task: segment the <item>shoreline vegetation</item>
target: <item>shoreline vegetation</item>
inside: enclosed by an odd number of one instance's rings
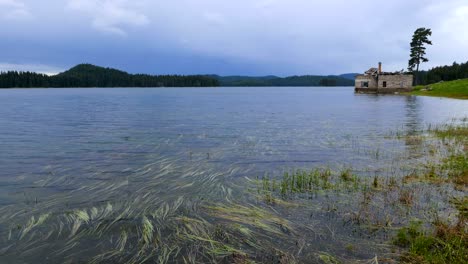
[[[242,76],[195,75],[159,75],[137,74],[130,74],[126,72],[114,69],[101,67],[89,64],[80,64],[62,73],[50,76],[32,72],[22,72],[12,71],[0,73],[0,88],[82,88],[101,87],[105,88],[112,87],[217,87],[222,86],[229,87],[250,86],[254,87],[283,86],[299,86],[303,87],[312,86],[354,86],[353,74],[345,74],[338,76],[333,75],[327,76],[292,76],[283,78],[275,76],[254,77]]]
[[[29,220],[11,222],[8,238],[9,243],[18,243],[19,249],[29,252],[54,248],[53,257],[68,257],[79,262],[81,256],[93,256],[91,263],[116,262],[142,263],[157,261],[161,263],[301,263],[306,261],[325,264],[348,263],[465,263],[468,255],[467,215],[468,167],[468,117],[446,125],[430,126],[416,133],[406,133],[402,131],[389,132],[388,139],[402,141],[410,149],[416,150],[422,157],[415,166],[398,171],[405,163],[396,163],[387,171],[367,171],[342,164],[342,169],[320,168],[304,170],[296,169],[287,171],[282,175],[251,176],[230,185],[215,177],[203,183],[206,189],[201,200],[181,196],[171,201],[159,201],[150,195],[139,199],[130,199],[121,204],[109,202],[97,203],[92,207],[67,208],[65,212],[44,212],[33,214]],[[147,185],[152,189],[158,185],[168,186],[172,183],[155,176]],[[377,163],[386,153],[378,149],[370,154]],[[63,249],[54,243],[49,247],[47,238],[57,238],[66,245]],[[210,200],[207,195],[213,191],[220,193],[220,199]],[[178,188],[192,188],[194,183],[180,183]],[[96,241],[106,241],[106,250],[101,242],[94,252],[93,245]],[[7,248],[1,254],[15,256],[15,252]],[[397,156],[396,160],[408,160],[406,156]],[[80,254],[69,253],[80,248]],[[91,243],[83,246],[81,240]]]
[[[430,96],[443,97],[459,99],[468,99],[468,62],[464,63],[457,63],[455,62],[451,65],[435,67],[427,71],[422,71],[416,72],[415,77],[417,86],[413,87],[413,91],[409,94],[415,95]]]
[[[293,76],[286,77],[268,76],[259,77],[239,76],[223,76],[213,75],[211,76],[219,80],[220,86],[227,87],[311,87],[322,86],[326,87],[343,86],[354,86],[354,78],[355,74],[344,74],[340,75],[331,75],[325,76],[315,75]]]
[[[451,124],[429,128],[420,135],[402,135],[397,132],[394,136],[417,145],[430,142],[428,148],[434,150],[426,152],[428,156],[438,156],[435,151],[436,145],[444,145],[438,152],[443,154],[434,160],[428,159],[427,164],[421,164],[420,170],[415,170],[400,178],[393,176],[361,175],[350,167],[345,167],[340,171],[333,171],[328,168],[321,168],[309,171],[299,170],[284,173],[282,178],[264,176],[257,179],[257,188],[260,199],[273,206],[290,206],[295,200],[314,199],[318,196],[338,194],[343,199],[350,198],[358,201],[336,201],[326,207],[329,212],[343,218],[345,225],[351,224],[362,230],[366,230],[373,234],[386,233],[388,240],[386,244],[390,247],[395,245],[391,252],[399,252],[396,257],[377,256],[368,263],[393,263],[397,261],[404,263],[466,263],[468,255],[468,126],[465,120],[463,125]],[[349,259],[326,255],[322,263],[350,263]],[[432,206],[430,201],[425,200],[424,196],[431,197],[433,203],[437,201],[443,204],[439,209]],[[346,248],[352,251],[355,245],[347,244]]]
[[[415,86],[410,94],[415,95],[427,96],[444,97],[458,99],[468,99],[468,79],[459,79],[461,80],[447,81],[443,81],[436,83],[432,84]]]
[[[101,87],[106,88],[119,87],[220,87],[304,87],[327,86],[331,87],[338,86],[354,86],[354,73],[340,75],[318,76],[309,75],[284,77],[270,76],[257,77],[241,76],[195,75],[162,75],[156,76],[144,74],[131,74],[111,68],[105,68],[88,64],[80,64],[62,73],[50,76],[31,72],[20,72],[12,71],[0,73],[0,88],[84,88]],[[468,79],[454,79],[458,77],[465,77],[464,71],[468,63],[454,64],[450,66],[437,67],[430,70],[418,73],[416,77],[423,85],[414,86],[412,91],[403,95],[415,95],[441,97],[460,99],[468,99]]]

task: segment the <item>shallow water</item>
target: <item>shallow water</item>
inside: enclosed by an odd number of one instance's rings
[[[150,220],[163,226],[161,233],[172,233],[174,228],[166,218],[177,219],[179,215],[201,219],[212,225],[227,225],[226,219],[206,208],[213,205],[251,206],[286,219],[299,230],[273,233],[263,240],[286,251],[299,243],[304,245],[292,250],[299,259],[315,252],[322,252],[346,255],[346,251],[333,249],[361,238],[328,213],[317,214],[310,208],[292,211],[287,207],[272,208],[259,201],[251,181],[264,175],[281,176],[285,170],[327,167],[338,170],[346,165],[372,176],[377,172],[385,176],[410,167],[422,158],[424,149],[388,136],[398,131],[407,135],[418,134],[429,125],[451,122],[468,116],[468,102],[461,100],[407,96],[383,96],[354,94],[353,88],[215,88],[143,89],[137,88],[97,89],[17,89],[0,91],[0,260],[24,263],[39,259],[51,263],[90,261],[144,262],[143,254],[155,258],[161,255],[161,245],[136,256],[135,252],[143,231],[135,229],[138,234],[128,236],[128,242],[110,257],[110,249],[121,245],[123,225],[130,226],[151,214]],[[348,254],[354,259],[369,259],[382,250],[376,248]],[[316,208],[330,203],[330,199],[340,202],[340,197],[329,198],[317,197],[313,203]],[[312,237],[300,232],[311,227],[331,231]],[[85,211],[88,218],[75,218],[80,210]],[[179,245],[180,255],[187,254],[187,246]],[[261,230],[260,226],[251,225],[252,230]],[[239,220],[233,222],[249,225]],[[282,223],[278,230],[284,230]]]

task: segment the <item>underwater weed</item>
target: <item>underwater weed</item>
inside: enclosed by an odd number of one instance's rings
[[[375,174],[373,181],[373,183],[372,184],[375,189],[379,188],[380,184],[379,177],[376,175]]]
[[[412,190],[408,189],[401,189],[399,193],[399,201],[404,205],[409,206],[413,204],[414,200],[414,194]]]
[[[44,214],[40,216],[39,217],[36,222],[34,215],[32,216],[28,222],[24,227],[21,233],[20,238],[21,239],[34,228],[41,225],[48,219],[50,215],[48,214]],[[18,226],[19,227],[18,229],[22,228],[19,226]],[[10,236],[11,238],[11,235]]]
[[[120,235],[117,241],[117,247],[118,251],[123,252],[125,248],[128,238],[128,233],[124,230],[122,230]]]
[[[323,252],[322,252],[318,254],[319,259],[324,263],[327,264],[340,264],[341,262],[333,256],[327,253]]]
[[[258,229],[271,233],[278,235],[283,235],[286,233],[293,231],[291,224],[288,220],[275,215],[267,211],[262,208],[251,205],[246,206],[238,204],[226,205],[222,205],[218,205],[206,207],[211,215],[216,217],[247,226],[252,226]]]
[[[152,241],[153,237],[154,227],[152,223],[150,221],[146,216],[143,216],[142,221],[142,237],[143,241],[142,241],[144,245],[149,245]]]
[[[353,180],[353,175],[351,171],[352,170],[348,168],[343,170],[340,173],[340,179],[345,182],[349,182]]]
[[[387,186],[391,189],[396,188],[398,186],[398,182],[396,178],[397,177],[392,177],[394,176],[390,177],[389,177],[387,181]]]
[[[450,200],[450,203],[454,205],[454,206],[458,211],[458,217],[460,222],[463,222],[468,221],[468,196],[465,196],[461,198],[457,198],[455,197]]]
[[[161,264],[169,263],[170,257],[173,251],[177,250],[174,248],[169,249],[169,248],[164,246],[160,251],[159,249],[158,263]]]
[[[88,213],[86,212],[88,211],[82,210],[78,210],[74,211],[74,216],[75,216],[77,220],[82,221],[86,223],[88,223],[90,221],[90,217]]]
[[[468,152],[459,154],[455,154],[450,156],[444,160],[443,168],[447,170],[449,179],[459,187],[468,187]]]

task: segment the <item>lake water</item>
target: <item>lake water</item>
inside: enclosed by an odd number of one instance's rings
[[[0,90],[0,263],[77,263],[81,261],[110,262],[143,262],[167,256],[168,262],[180,262],[191,257],[203,261],[222,259],[223,255],[211,247],[206,256],[197,256],[207,242],[201,238],[205,229],[233,226],[256,235],[257,245],[235,245],[266,263],[269,250],[281,260],[282,255],[274,252],[287,252],[303,261],[319,251],[360,260],[370,259],[377,254],[387,254],[387,249],[365,245],[351,254],[344,249],[345,241],[357,244],[363,237],[330,216],[307,207],[296,212],[289,207],[271,206],[259,199],[253,181],[262,176],[281,177],[284,171],[328,167],[335,171],[345,167],[370,175],[406,170],[422,158],[422,150],[407,142],[391,138],[395,133],[418,134],[429,125],[454,122],[468,116],[468,101],[439,98],[389,95],[385,96],[354,94],[353,88],[205,88],[153,89],[128,88],[116,89],[22,89]],[[260,212],[286,220],[299,231],[277,223],[283,220],[271,220],[278,230],[272,230],[252,222],[245,210]],[[324,231],[320,235],[305,232],[312,227]],[[377,234],[373,241],[383,241],[385,237]],[[310,203],[319,206],[323,201],[318,198]]]

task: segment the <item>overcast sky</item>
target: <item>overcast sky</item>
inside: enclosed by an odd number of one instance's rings
[[[389,1],[359,0],[188,0],[0,0],[0,70],[29,70],[51,73],[59,72],[76,64],[84,62],[136,72],[155,74],[175,73],[182,74],[268,75],[337,74],[351,72],[362,72],[382,61],[385,70],[399,70],[407,67],[410,38],[417,27],[432,28],[434,45],[427,50],[430,61],[422,68],[468,61],[468,0],[393,0]]]

